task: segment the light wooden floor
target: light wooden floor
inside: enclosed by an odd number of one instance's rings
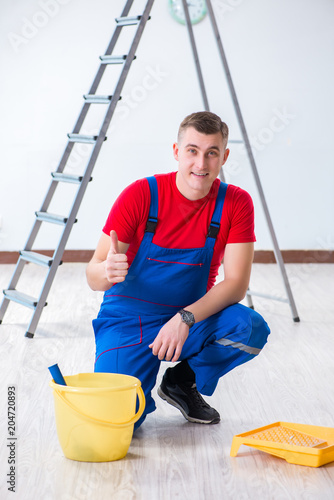
[[[334,498],[334,462],[320,468],[298,466],[242,445],[236,458],[231,458],[229,454],[233,435],[278,421],[294,422],[334,427],[334,264],[286,265],[302,323],[294,324],[288,305],[264,299],[254,299],[257,310],[264,315],[272,330],[269,342],[258,358],[230,373],[221,380],[215,393],[208,401],[220,411],[222,419],[220,424],[212,426],[189,424],[178,411],[156,397],[157,409],[135,435],[126,458],[120,461],[99,464],[81,463],[64,459],[56,433],[52,391],[48,385],[50,377],[47,367],[57,361],[65,375],[93,371],[94,343],[91,322],[98,310],[102,294],[92,292],[85,283],[84,264],[65,264],[60,267],[34,339],[30,340],[23,336],[32,311],[11,303],[0,329],[1,385],[1,436],[7,436],[6,407],[8,385],[17,385],[17,494],[8,492],[6,482],[8,450],[5,439],[1,438],[0,467],[0,498],[59,500],[103,499],[124,500],[217,500],[224,499],[325,500]],[[276,265],[253,265],[252,288],[267,293],[283,293],[281,278]],[[32,264],[27,267],[22,280],[26,287],[23,291],[31,292],[42,273]],[[0,268],[0,289],[7,287],[14,266],[3,264]],[[166,362],[159,373],[159,381],[166,367]]]

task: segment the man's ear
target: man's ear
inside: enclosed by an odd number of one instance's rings
[[[179,161],[177,160],[179,160],[178,156],[179,150],[178,145],[179,144],[175,143],[173,145],[173,153],[175,160]]]
[[[224,153],[224,156],[222,165],[224,165],[228,158],[230,151],[229,149],[226,149]]]

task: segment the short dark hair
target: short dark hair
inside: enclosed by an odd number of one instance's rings
[[[223,122],[219,116],[211,112],[207,111],[193,113],[184,118],[184,119],[180,125],[178,133],[178,141],[180,141],[183,133],[187,128],[192,127],[199,132],[207,135],[216,133],[221,132],[223,139],[227,142],[229,131],[228,127],[225,122]]]

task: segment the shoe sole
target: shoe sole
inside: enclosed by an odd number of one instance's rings
[[[161,399],[165,400],[166,401],[171,405],[178,409],[182,414],[187,421],[194,423],[206,424],[208,425],[212,424],[216,424],[220,422],[220,418],[218,417],[217,417],[210,421],[206,420],[197,419],[189,416],[182,407],[182,406],[168,396],[162,391],[161,387],[159,387],[157,391],[157,393]]]

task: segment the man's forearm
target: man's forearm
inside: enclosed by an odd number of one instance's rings
[[[244,298],[247,290],[244,283],[240,283],[240,281],[231,279],[227,279],[212,287],[202,298],[185,308],[194,314],[196,323],[205,319],[233,304],[237,303]]]
[[[105,291],[109,289],[112,285],[108,280],[106,276],[105,267],[105,260],[100,262],[90,262],[86,269],[86,275],[88,284],[92,290],[97,291]]]

